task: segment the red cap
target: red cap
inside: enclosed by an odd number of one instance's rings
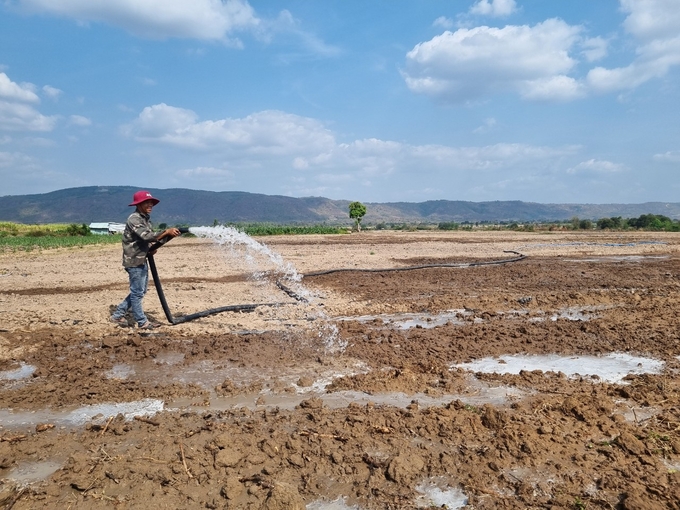
[[[152,196],[150,192],[145,190],[141,190],[134,193],[132,203],[128,206],[135,206],[145,201],[150,200],[154,202],[154,205],[158,204],[160,201]]]

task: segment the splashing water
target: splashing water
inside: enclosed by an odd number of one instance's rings
[[[285,279],[296,282],[300,282],[302,278],[297,272],[293,265],[284,261],[280,254],[273,251],[267,246],[255,240],[247,234],[232,227],[226,226],[215,226],[213,227],[190,227],[189,232],[199,237],[208,238],[220,246],[224,247],[228,247],[234,252],[236,246],[242,246],[246,248],[246,261],[252,265],[257,264],[256,256],[262,257],[270,262],[275,268],[276,272],[282,274]]]
[[[305,300],[310,315],[316,319],[320,319],[321,325],[317,324],[319,340],[323,343],[325,350],[330,353],[342,352],[348,343],[339,337],[337,325],[331,323],[326,314],[318,308],[312,306],[317,296],[301,284],[302,277],[291,263],[284,261],[283,257],[264,244],[257,241],[247,234],[232,227],[226,226],[215,226],[213,227],[190,227],[189,232],[199,237],[211,239],[215,243],[221,247],[230,249],[232,255],[243,259],[251,266],[255,279],[261,283],[268,274],[275,274],[280,281],[285,280],[286,286],[290,287],[297,295]],[[273,270],[267,271],[261,270],[263,261],[273,266]],[[245,248],[245,254],[237,253],[237,248]]]

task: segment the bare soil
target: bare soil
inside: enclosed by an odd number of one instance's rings
[[[364,509],[425,508],[417,488],[432,481],[463,492],[471,509],[680,509],[680,253],[678,234],[650,233],[366,232],[351,235],[259,238],[302,275],[326,270],[349,269],[305,277],[289,286],[310,302],[298,301],[275,286],[280,268],[248,250],[217,245],[206,239],[178,238],[157,253],[156,262],[167,300],[175,317],[230,304],[266,303],[249,313],[226,312],[175,325],[168,324],[152,284],[144,302],[148,316],[167,324],[150,333],[109,323],[110,310],[128,293],[119,246],[0,254],[0,507],[19,509],[52,508],[192,508],[299,509],[344,497],[346,506]],[[523,354],[605,355],[611,352],[651,358],[664,362],[659,374],[633,374],[614,384],[592,375],[570,377],[561,372],[523,371],[518,374],[474,374],[452,366],[492,356]],[[103,404],[161,402],[162,411],[135,414],[101,411]],[[73,411],[88,415],[79,424],[63,420]],[[414,319],[413,327],[399,327],[396,316]],[[516,257],[517,252],[527,257],[511,263],[488,263]],[[455,314],[456,320],[436,322],[444,314]],[[565,310],[585,310],[583,315],[567,316]],[[492,389],[503,398],[483,399]],[[18,475],[34,469],[36,477]]]

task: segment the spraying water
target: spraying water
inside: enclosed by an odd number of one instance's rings
[[[268,260],[274,267],[278,273],[280,273],[288,280],[299,282],[302,279],[293,266],[293,265],[284,261],[280,254],[273,251],[267,246],[258,242],[247,234],[232,227],[228,226],[216,226],[212,227],[191,227],[188,231],[198,237],[209,238],[219,246],[231,248],[233,254],[236,246],[241,246],[246,248],[246,260],[253,265],[257,264],[258,257]]]
[[[306,302],[308,314],[318,321],[318,338],[324,345],[326,351],[333,352],[343,351],[347,344],[339,339],[337,326],[331,323],[329,319],[323,311],[314,305],[317,296],[301,283],[302,277],[291,263],[284,261],[283,257],[264,244],[257,241],[247,234],[232,227],[219,225],[212,227],[190,227],[189,232],[199,237],[210,239],[221,248],[230,250],[231,255],[245,261],[251,268],[253,277],[262,284],[267,276],[273,275],[292,289],[300,297]]]

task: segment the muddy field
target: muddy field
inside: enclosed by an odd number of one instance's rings
[[[147,314],[167,325],[147,334],[107,322],[111,311],[128,291],[118,246],[22,253],[0,253],[0,504],[3,508],[354,509],[461,508],[490,509],[680,509],[680,236],[660,233],[443,233],[371,232],[339,236],[271,237],[250,241],[215,232],[215,238],[178,238],[159,251],[155,260],[168,304],[175,317],[232,304],[262,304],[250,312],[226,312],[175,325],[168,324],[153,284],[144,300]]]

